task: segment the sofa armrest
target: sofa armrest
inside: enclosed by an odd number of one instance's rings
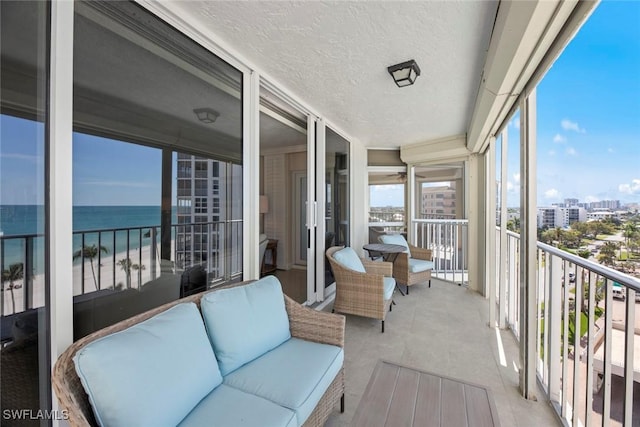
[[[387,277],[391,277],[393,273],[393,264],[390,262],[382,262],[374,261],[363,259],[362,261],[366,271],[369,274],[373,274],[382,275]]]
[[[409,244],[410,247],[411,257],[414,258],[418,259],[431,261],[432,259],[432,250],[422,248]]]
[[[345,317],[341,315],[319,311],[303,306],[285,295],[285,304],[289,319],[291,335],[294,337],[310,341],[344,347],[345,325]]]

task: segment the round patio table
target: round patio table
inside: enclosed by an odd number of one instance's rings
[[[406,251],[407,249],[404,245],[390,244],[379,244],[368,244],[363,246],[363,249],[369,252],[369,256],[373,259],[379,256],[383,257],[384,261],[394,262],[398,254]]]
[[[382,256],[384,261],[393,263],[396,259],[399,253],[405,252],[407,249],[404,245],[390,244],[368,244],[363,246],[363,249],[368,251],[371,259],[373,259],[379,256]],[[404,297],[405,294],[396,283],[396,288]]]

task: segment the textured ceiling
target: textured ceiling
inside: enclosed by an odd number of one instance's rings
[[[409,2],[387,1],[327,2],[323,1],[269,2],[258,1],[206,2],[181,2],[178,7],[186,18],[198,21],[280,84],[304,101],[345,132],[371,147],[393,147],[466,133],[478,89],[498,3],[485,1],[417,1]],[[414,58],[423,72],[413,87],[397,88],[386,70],[387,66]]]

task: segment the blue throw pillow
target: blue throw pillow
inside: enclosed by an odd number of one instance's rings
[[[386,244],[390,244],[401,245],[406,248],[405,252],[409,254],[409,258],[411,256],[408,244],[406,240],[403,235],[399,234],[386,234],[379,237],[380,242]]]
[[[350,269],[358,272],[365,273],[366,270],[361,260],[356,253],[351,247],[347,247],[335,252],[333,255],[334,260],[346,267]]]
[[[104,337],[92,342],[77,352],[74,358],[76,371],[90,400],[97,422],[103,426],[143,426],[176,425],[206,396],[223,381],[199,311],[193,302],[177,305],[147,320],[122,331]]]
[[[268,276],[253,283],[209,293],[202,298],[201,307],[207,331],[220,366],[221,374],[225,376],[236,369],[278,346],[290,338],[289,321],[284,302],[284,297],[280,283],[276,277]]]

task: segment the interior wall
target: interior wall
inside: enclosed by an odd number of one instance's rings
[[[278,251],[277,268],[289,268],[285,261],[291,258],[290,253],[290,246],[287,242],[288,234],[283,225],[291,222],[289,205],[288,201],[291,195],[287,170],[288,168],[288,160],[286,154],[264,155],[263,164],[264,175],[262,180],[264,187],[264,193],[269,199],[269,212],[264,215],[264,231],[269,239],[278,239]]]

